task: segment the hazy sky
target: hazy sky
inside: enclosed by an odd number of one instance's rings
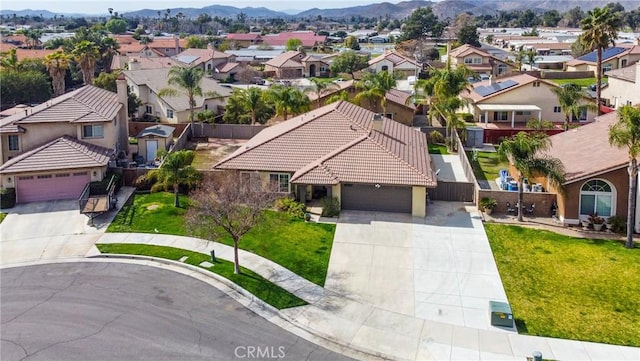
[[[120,13],[125,13],[129,11],[144,9],[161,9],[181,7],[188,7],[199,8],[215,4],[222,5],[229,5],[241,8],[246,7],[265,7],[275,10],[297,9],[304,10],[314,8],[338,8],[384,2],[397,3],[402,0],[212,0],[208,1],[202,0],[140,0],[136,1],[114,0],[87,0],[83,1],[71,0],[0,0],[0,9],[21,10],[25,9],[40,10],[48,10],[52,12],[69,13],[106,14],[109,7]]]

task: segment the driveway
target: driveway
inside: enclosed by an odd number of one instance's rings
[[[354,299],[367,302],[382,309],[418,318],[480,329],[496,329],[490,325],[488,305],[490,300],[507,301],[506,295],[480,218],[474,206],[456,202],[431,202],[428,206],[426,219],[413,218],[406,214],[342,211],[337,225],[325,287]]]
[[[89,218],[78,211],[78,200],[65,200],[19,204],[12,208],[5,211],[9,213],[0,225],[0,265],[44,259],[84,256],[93,246],[95,242],[104,232],[110,222],[134,190],[130,187],[122,187],[117,196],[118,200],[116,209],[99,216],[94,221],[93,225],[89,224]]]

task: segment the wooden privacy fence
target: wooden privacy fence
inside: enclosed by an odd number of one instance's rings
[[[474,190],[475,192],[474,183],[469,182],[438,181],[437,187],[432,189],[428,189],[428,198],[431,200],[451,201],[470,202],[474,202]]]
[[[195,128],[195,136],[198,137],[202,136],[207,137],[214,138],[237,139],[249,139],[251,138],[267,127],[268,126],[262,125],[227,124],[197,124]]]

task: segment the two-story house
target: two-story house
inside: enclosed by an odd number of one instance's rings
[[[608,86],[602,89],[602,97],[607,100],[608,104],[616,108],[626,105],[635,105],[640,104],[640,62],[623,68],[609,71],[604,74],[608,77]]]
[[[78,197],[88,182],[102,180],[105,176],[109,161],[126,156],[128,145],[128,129],[126,83],[122,79],[118,83],[119,94],[89,85],[50,100],[34,107],[24,108],[24,112],[19,112],[0,120],[0,156],[2,163],[0,168],[2,188],[14,188],[16,192],[16,201],[20,203],[60,199],[72,199]]]
[[[421,71],[422,67],[416,60],[406,57],[394,50],[387,50],[382,54],[368,61],[368,68],[370,72],[377,73],[384,71],[406,78],[410,76],[417,76],[420,71]]]
[[[235,55],[226,53],[220,51],[216,51],[209,45],[207,49],[190,48],[183,51],[172,58],[178,61],[184,66],[192,67],[196,66],[206,71],[209,76],[221,80],[234,77],[235,73],[239,70],[240,64],[235,62]]]
[[[170,67],[153,69],[129,70],[123,72],[131,92],[141,100],[142,104],[137,111],[139,117],[147,116],[156,118],[164,123],[184,123],[189,122],[190,111],[189,100],[184,90],[168,84]],[[204,77],[200,84],[203,96],[195,96],[195,113],[206,110],[210,110],[217,114],[221,114],[227,98],[231,95],[231,89],[222,86],[214,79]],[[175,96],[160,96],[159,92],[170,87],[178,92]]]
[[[623,44],[605,49],[602,54],[602,69],[603,73],[613,70],[623,68],[633,64],[640,60],[640,45],[638,45],[638,39],[636,39],[634,44]],[[591,71],[595,72],[597,69],[597,51],[593,51],[566,63],[566,71]]]
[[[448,56],[452,65],[464,65],[477,75],[482,75],[501,76],[509,74],[514,68],[512,65],[492,55],[479,48],[472,46],[467,43],[452,50],[448,50],[447,54],[442,56],[442,61],[446,62]]]

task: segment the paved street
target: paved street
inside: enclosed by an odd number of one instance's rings
[[[30,360],[236,360],[243,359],[324,360],[349,360],[344,356],[334,353],[298,337],[255,314],[220,291],[196,279],[167,270],[139,265],[111,263],[65,263],[2,269],[1,312],[2,334],[0,359],[4,361],[21,360],[28,356]],[[257,358],[258,350],[263,353]]]

